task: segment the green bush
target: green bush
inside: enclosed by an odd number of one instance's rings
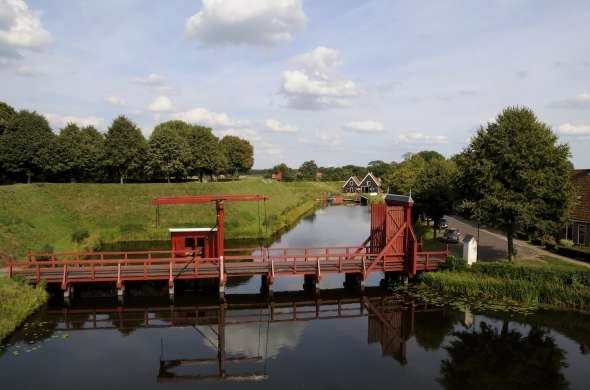
[[[570,248],[574,246],[574,242],[572,240],[562,239],[560,241],[559,239],[559,244],[564,247]]]
[[[590,263],[590,250],[584,248],[574,247],[569,247],[557,246],[557,253],[569,257],[582,260]]]
[[[450,257],[449,255],[446,262],[441,264],[442,267],[450,271],[461,271],[465,270],[469,267],[468,266],[465,260],[456,256],[451,255]]]
[[[77,244],[79,244],[83,242],[89,237],[89,233],[87,229],[85,229],[79,228],[72,233],[71,237],[71,241]]]

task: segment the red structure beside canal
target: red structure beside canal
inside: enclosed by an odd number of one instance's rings
[[[406,278],[414,276],[417,272],[437,270],[448,254],[448,249],[444,251],[418,251],[418,244],[411,222],[411,211],[413,203],[411,197],[388,194],[385,199],[385,204],[371,206],[371,227],[367,238],[361,245],[353,246],[290,248],[250,248],[224,249],[224,206],[226,202],[249,201],[265,202],[267,197],[259,195],[190,196],[157,198],[151,202],[157,207],[157,223],[159,223],[159,207],[163,205],[202,203],[216,203],[217,220],[215,228],[171,228],[172,251],[151,251],[51,253],[29,253],[25,261],[19,262],[9,259],[9,277],[22,276],[34,284],[42,281],[61,284],[62,289],[66,292],[72,283],[95,282],[114,282],[121,293],[127,281],[166,280],[173,294],[175,280],[198,279],[214,279],[218,281],[221,294],[228,278],[238,276],[263,276],[264,284],[270,288],[278,276],[303,275],[319,288],[319,281],[324,274],[345,274],[347,281],[363,282],[373,271]]]

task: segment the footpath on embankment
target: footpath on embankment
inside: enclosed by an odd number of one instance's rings
[[[74,251],[92,248],[101,243],[131,240],[168,240],[168,227],[211,227],[215,225],[215,207],[206,204],[200,205],[160,206],[160,226],[156,228],[155,207],[150,204],[151,199],[163,196],[225,194],[259,194],[268,196],[268,202],[229,203],[226,207],[226,238],[257,238],[261,236],[269,237],[292,225],[301,217],[316,207],[316,199],[339,189],[339,182],[297,182],[283,183],[251,177],[240,181],[203,183],[194,182],[168,184],[164,183],[120,184],[65,184],[43,183],[0,186],[0,255],[23,256],[29,249],[35,251]],[[88,232],[88,237],[77,244],[72,237],[77,231],[83,238]]]

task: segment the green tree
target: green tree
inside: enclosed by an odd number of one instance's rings
[[[119,116],[113,122],[107,132],[105,139],[105,164],[119,179],[121,184],[135,171],[139,170],[143,164],[147,150],[147,143],[140,130],[136,125],[124,116]]]
[[[227,135],[221,141],[222,149],[226,157],[229,168],[233,174],[245,173],[254,165],[253,148],[249,141],[236,136]]]
[[[205,174],[211,175],[223,173],[228,168],[228,163],[219,140],[213,133],[212,129],[201,126],[184,124],[189,127],[183,127],[182,131],[188,143],[190,152],[190,169],[191,175],[198,175],[201,182]]]
[[[434,158],[424,164],[423,169],[420,170],[416,178],[415,186],[412,192],[415,202],[415,207],[421,212],[432,218],[434,223],[434,238],[436,238],[440,220],[446,214],[452,211],[455,199],[454,185],[454,181],[456,174],[456,166],[453,160],[447,160],[441,156],[441,158]]]
[[[539,121],[530,109],[518,107],[509,107],[502,111],[494,122],[480,128],[470,144],[456,159],[458,169],[457,188],[463,198],[465,207],[473,211],[475,217],[483,222],[500,228],[505,232],[508,243],[508,256],[511,261],[514,253],[513,238],[519,229],[527,229],[532,226],[547,232],[554,232],[566,221],[574,201],[573,190],[570,181],[571,164],[569,160],[570,152],[567,145],[557,143],[557,138],[548,125]]]
[[[48,148],[55,136],[52,131],[46,119],[38,113],[22,110],[12,117],[6,124],[6,128],[4,132],[0,137],[0,162],[6,174],[18,180],[26,179],[29,184],[33,177],[39,177],[44,173]]]
[[[315,178],[316,172],[318,171],[318,167],[314,160],[311,160],[303,162],[299,169],[299,173],[300,177],[304,180],[314,180]]]
[[[149,145],[148,162],[147,164],[149,172],[156,177],[164,177],[169,184],[172,176],[181,177],[185,177],[187,168],[189,167],[190,159],[190,155],[188,143],[186,139],[179,130],[178,124],[173,122],[166,122],[157,126],[150,136]]]
[[[59,179],[73,182],[95,180],[98,178],[98,173],[103,154],[104,142],[104,137],[92,126],[86,127],[81,129],[75,123],[70,123],[60,130],[59,134],[53,141],[49,149],[49,154],[47,164],[48,169]]]
[[[389,192],[400,194],[408,194],[411,192],[415,194],[416,185],[418,177],[426,165],[426,161],[418,154],[408,154],[405,160],[398,164],[392,167],[391,171],[382,178],[382,183],[385,190],[389,189]]]
[[[372,172],[375,175],[380,178],[382,178],[391,171],[392,167],[391,165],[381,160],[370,161],[367,167],[368,171]]]
[[[16,110],[12,107],[4,102],[0,101],[0,136],[3,134],[7,126],[7,124],[16,114]]]

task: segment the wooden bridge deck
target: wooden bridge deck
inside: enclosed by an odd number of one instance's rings
[[[42,281],[49,283],[61,283],[64,288],[70,283],[87,282],[115,282],[120,284],[126,281],[151,280],[166,280],[172,285],[176,279],[197,279],[218,278],[225,281],[226,277],[267,275],[271,284],[277,276],[302,275],[316,275],[319,279],[324,274],[341,274],[352,273],[361,274],[366,278],[371,272],[403,272],[406,268],[403,254],[384,256],[372,252],[370,247],[319,247],[317,248],[252,248],[226,249],[225,256],[217,258],[208,258],[194,257],[192,253],[180,253],[171,251],[118,252],[56,253],[31,253],[25,262],[9,262],[9,275],[23,277],[34,283]],[[417,252],[415,270],[420,271],[429,271],[438,269],[440,264],[446,260],[447,251]]]

